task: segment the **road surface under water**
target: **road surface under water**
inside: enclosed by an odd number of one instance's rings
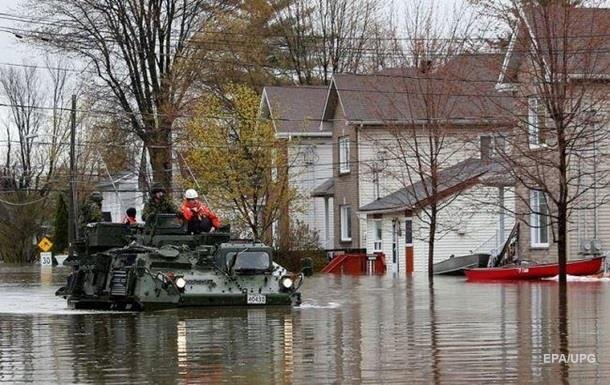
[[[610,282],[569,282],[567,294],[568,308],[559,306],[559,291],[557,282],[486,284],[467,283],[460,277],[438,277],[431,289],[425,275],[410,278],[337,276],[320,274],[309,279],[303,288],[304,305],[295,309],[263,308],[209,308],[173,310],[148,313],[89,312],[68,310],[64,301],[53,295],[68,272],[63,268],[42,271],[37,267],[12,267],[0,265],[0,383],[81,384],[147,383],[166,384],[461,384],[494,383],[507,384],[606,384],[610,383]]]

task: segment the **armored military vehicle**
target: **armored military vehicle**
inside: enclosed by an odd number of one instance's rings
[[[107,223],[95,223],[87,226],[85,240],[79,244],[77,255],[63,263],[72,266],[72,274],[68,277],[66,286],[59,289],[55,295],[66,298],[70,307],[81,309],[145,310],[187,306],[207,306],[242,305],[246,306],[279,305],[298,306],[302,299],[298,290],[303,280],[304,273],[291,273],[273,261],[272,248],[261,243],[250,241],[231,240],[228,226],[213,233],[189,234],[185,223],[173,214],[161,214],[152,219],[146,226],[135,227],[121,224]]]

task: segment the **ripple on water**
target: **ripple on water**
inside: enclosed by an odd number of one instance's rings
[[[311,301],[303,301],[300,306],[296,308],[296,310],[305,309],[335,309],[341,306],[340,302],[335,302],[319,303]]]
[[[6,271],[0,268],[0,383],[51,383],[108,384],[114,383],[213,384],[363,384],[446,383],[450,384],[497,383],[507,384],[558,383],[566,376],[570,382],[603,384],[610,375],[610,294],[605,285],[569,284],[567,318],[559,312],[557,285],[552,283],[520,283],[487,285],[465,284],[463,279],[440,279],[430,288],[425,277],[419,278],[313,276],[303,287],[303,303],[300,308],[208,308],[178,309],[148,313],[95,312],[72,311],[53,293],[63,281],[65,273],[44,276],[32,269]],[[598,362],[566,365],[544,363],[544,354],[593,353]]]

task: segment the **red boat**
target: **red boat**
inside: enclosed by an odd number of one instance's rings
[[[473,268],[464,270],[468,281],[482,281],[505,280],[531,280],[552,277],[559,274],[559,265],[555,263],[542,264],[491,268]],[[598,257],[568,261],[566,267],[568,275],[582,276],[595,274],[599,272],[605,257],[601,256]]]

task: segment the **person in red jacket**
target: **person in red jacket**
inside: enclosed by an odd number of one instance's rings
[[[126,211],[125,215],[123,219],[123,223],[129,225],[134,225],[138,223],[136,217],[136,209],[132,207],[131,207],[126,210]]]
[[[212,232],[219,229],[221,225],[221,223],[217,215],[208,207],[203,204],[199,201],[197,192],[193,189],[188,189],[185,193],[185,199],[183,202],[180,210],[183,218],[188,221],[188,231],[191,233]]]

